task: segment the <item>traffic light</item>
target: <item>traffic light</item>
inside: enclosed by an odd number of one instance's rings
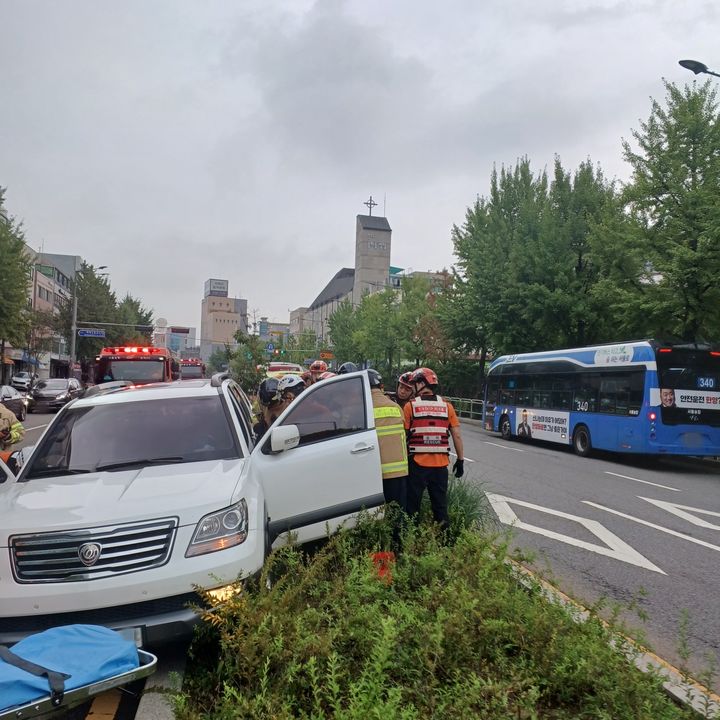
[[[280,354],[280,350],[279,349],[275,349],[274,351],[274,355],[278,355]]]

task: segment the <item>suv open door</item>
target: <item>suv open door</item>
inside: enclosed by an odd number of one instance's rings
[[[284,412],[252,453],[252,463],[264,490],[270,542],[283,532],[290,530],[297,531],[299,541],[303,542],[326,536],[326,523],[336,526],[344,518],[366,508],[376,507],[384,503],[378,441],[375,429],[369,382],[366,372],[358,372],[329,379],[313,385],[299,396]]]

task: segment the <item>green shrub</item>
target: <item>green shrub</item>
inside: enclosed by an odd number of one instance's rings
[[[481,517],[471,512],[473,492],[465,483],[453,483],[454,502],[465,509],[451,544],[428,523],[409,530],[390,582],[380,579],[370,554],[384,542],[376,519],[366,515],[355,529],[341,531],[311,558],[295,547],[283,547],[268,558],[263,576],[226,602],[214,603],[191,650],[192,657],[183,692],[175,698],[178,720],[248,718],[364,719],[545,718],[690,718],[689,712],[670,703],[656,678],[638,672],[609,642],[609,632],[594,615],[586,623],[576,624],[562,607],[548,603],[537,586],[521,587],[504,561],[506,547],[498,547],[493,536],[460,527],[474,527]]]

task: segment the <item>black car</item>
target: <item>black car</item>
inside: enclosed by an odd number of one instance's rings
[[[3,385],[0,388],[0,403],[12,411],[21,422],[25,419],[27,411],[27,406],[25,397],[19,393],[13,386]]]
[[[72,400],[80,396],[82,392],[82,387],[79,381],[74,378],[66,379],[56,378],[54,379],[42,380],[36,383],[31,391],[27,395],[28,405],[27,412],[56,411]]]

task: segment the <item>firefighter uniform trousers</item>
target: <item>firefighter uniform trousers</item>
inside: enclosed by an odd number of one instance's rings
[[[449,439],[449,413],[448,404],[439,396],[429,398],[418,397],[411,401],[411,419],[408,434],[408,443],[410,455],[407,491],[407,512],[409,516],[418,519],[423,493],[427,489],[434,519],[444,531],[449,525],[447,493],[448,489],[448,467],[450,446]]]
[[[371,395],[380,455],[383,490],[386,503],[396,503],[403,513],[406,509],[406,493],[408,469],[408,462],[406,440],[402,411],[398,405],[389,398],[378,388],[372,388]],[[400,526],[400,517],[393,517],[393,540],[396,546],[399,540]]]

